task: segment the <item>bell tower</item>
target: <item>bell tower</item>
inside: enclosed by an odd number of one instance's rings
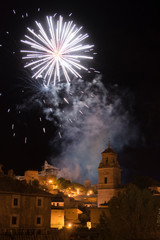
[[[114,196],[116,196],[119,190],[121,183],[121,169],[119,164],[117,160],[117,155],[114,151],[110,146],[110,142],[108,142],[108,148],[104,150],[105,151],[101,153],[102,157],[102,159],[99,165],[98,170],[98,207],[100,207],[106,205],[110,199]]]

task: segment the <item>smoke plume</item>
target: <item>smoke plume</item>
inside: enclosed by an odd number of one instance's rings
[[[128,109],[125,109],[121,96],[112,96],[103,84],[99,75],[94,80],[88,82],[81,79],[78,80],[65,91],[66,95],[65,97],[60,94],[54,93],[57,105],[53,115],[48,114],[46,108],[45,111],[47,119],[54,121],[56,115],[59,123],[59,139],[53,139],[50,144],[51,148],[57,146],[61,146],[61,152],[56,158],[51,156],[50,160],[52,164],[62,168],[60,177],[72,178],[73,181],[78,181],[82,182],[86,179],[91,179],[92,183],[96,183],[98,178],[97,168],[101,159],[101,153],[107,146],[108,141],[110,138],[111,144],[115,151],[120,151],[123,147],[136,139],[137,129],[133,122]],[[64,106],[59,107],[63,103]],[[60,90],[55,92],[59,92]]]
[[[74,181],[82,182],[86,179],[90,179],[93,183],[97,183],[98,177],[97,168],[101,159],[101,153],[107,146],[108,140],[110,140],[112,148],[116,151],[120,151],[123,147],[136,139],[137,133],[138,130],[133,121],[129,108],[125,106],[126,100],[124,101],[125,92],[121,90],[118,94],[111,93],[110,90],[107,90],[101,80],[101,76],[97,75],[94,79],[88,81],[81,79],[75,79],[71,85],[62,82],[56,86],[52,87],[46,88],[41,84],[36,87],[38,91],[32,96],[28,102],[18,107],[21,109],[27,108],[27,110],[39,106],[42,110],[47,120],[53,123],[57,130],[57,133],[50,142],[51,149],[54,149],[48,161],[61,169],[59,177],[70,178]],[[127,98],[127,106],[132,105],[129,98]],[[55,149],[59,149],[59,154],[55,157]]]

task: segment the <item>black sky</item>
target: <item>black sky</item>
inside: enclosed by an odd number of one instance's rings
[[[132,114],[139,129],[139,136],[137,136],[137,142],[132,146],[125,146],[123,150],[119,153],[120,164],[130,172],[150,176],[160,180],[160,129],[159,125],[160,121],[160,72],[159,68],[160,64],[159,56],[160,50],[159,11],[159,7],[155,1],[95,1],[91,2],[87,1],[46,1],[41,2],[39,1],[30,2],[6,1],[0,10],[0,42],[3,46],[0,49],[0,91],[2,95],[0,98],[0,111],[1,115],[0,122],[0,152],[1,150],[0,161],[6,169],[13,168],[17,174],[23,174],[23,171],[29,168],[40,168],[45,159],[50,155],[50,149],[48,143],[55,133],[55,128],[43,118],[43,124],[39,122],[38,118],[40,111],[25,113],[20,119],[16,120],[19,124],[16,130],[16,137],[13,138],[12,124],[17,117],[15,109],[16,104],[21,103],[24,97],[23,92],[23,83],[18,79],[20,70],[23,66],[20,56],[17,52],[19,51],[19,41],[25,33],[25,28],[35,20],[56,12],[66,15],[73,12],[73,18],[78,25],[83,25],[88,32],[98,54],[95,59],[94,64],[97,70],[100,70],[103,76],[103,81],[106,87],[112,89],[113,84],[118,84],[120,90],[128,89],[134,99],[128,109],[132,109]],[[23,19],[19,16],[26,12],[30,15],[28,19]],[[30,140],[28,144],[24,144],[24,135],[30,136]],[[47,126],[50,130],[50,133],[43,134],[42,128]],[[128,96],[124,96],[124,104],[129,105],[125,100]],[[11,53],[14,47],[16,54]],[[16,15],[13,14],[13,8],[16,12]],[[9,36],[5,33],[9,30]],[[36,10],[40,8],[40,13]],[[7,109],[11,109],[9,113]]]

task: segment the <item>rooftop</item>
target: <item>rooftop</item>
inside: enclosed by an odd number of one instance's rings
[[[30,184],[28,184],[25,182],[20,181],[16,179],[3,175],[4,176],[0,176],[0,191],[3,192],[9,192],[31,194],[44,195],[48,196],[52,196],[53,195],[49,193],[40,189],[37,187]]]
[[[108,147],[101,153],[115,153],[113,149],[110,147],[110,142],[108,142]]]

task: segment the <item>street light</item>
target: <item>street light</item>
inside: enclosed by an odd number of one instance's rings
[[[70,222],[68,225],[68,228],[71,228],[72,226],[72,224]]]

